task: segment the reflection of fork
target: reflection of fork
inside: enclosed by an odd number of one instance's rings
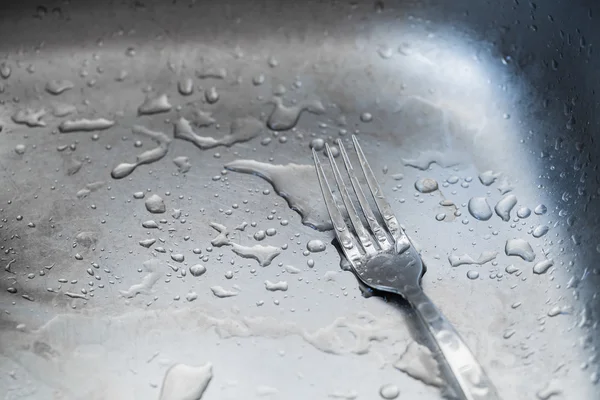
[[[403,296],[416,311],[439,347],[466,400],[496,400],[500,399],[494,386],[459,334],[421,289],[421,280],[425,269],[419,254],[399,224],[376,179],[355,136],[352,137],[361,167],[385,228],[381,225],[370,206],[341,141],[337,142],[356,197],[366,220],[368,228],[364,225],[351,199],[348,188],[344,181],[328,145],[327,153],[333,172],[338,190],[351,224],[351,228],[346,224],[344,215],[337,205],[317,154],[313,148],[313,156],[319,181],[327,209],[331,218],[338,241],[356,276],[366,285],[376,290],[394,293]]]

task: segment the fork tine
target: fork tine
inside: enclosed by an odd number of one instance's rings
[[[355,135],[352,135],[352,140],[357,153],[358,158],[365,177],[378,209],[381,214],[386,225],[393,238],[397,241],[403,236],[403,232],[395,216],[389,203],[385,198],[382,190],[377,181],[373,172]]]
[[[316,170],[321,190],[324,198],[325,204],[331,219],[337,239],[340,243],[345,255],[352,265],[356,267],[360,261],[362,255],[355,241],[344,220],[344,218],[335,201],[333,194],[323,170],[321,163],[315,150],[313,148],[312,152]]]
[[[374,247],[369,234],[362,222],[352,201],[351,201],[348,189],[344,182],[341,174],[335,161],[329,145],[326,143],[326,150],[334,175],[340,195],[347,210],[350,219],[356,233],[365,252],[373,254],[377,251]]]
[[[338,145],[345,165],[353,187],[362,210],[367,220],[368,224],[376,239],[380,247],[385,250],[389,249],[393,246],[388,239],[384,230],[377,220],[365,196],[360,183],[356,175],[346,151],[341,140],[338,140]]]

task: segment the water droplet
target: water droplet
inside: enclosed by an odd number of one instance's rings
[[[533,270],[534,273],[539,275],[540,274],[545,274],[549,269],[549,268],[553,266],[554,262],[552,259],[546,259],[541,261],[540,261],[534,265]]]
[[[270,291],[287,291],[288,289],[288,283],[285,281],[280,281],[275,283],[268,280],[266,280],[265,283],[265,288]]]
[[[365,112],[360,115],[360,120],[365,123],[371,122],[373,119],[373,118],[372,114],[368,112]]]
[[[509,265],[505,268],[505,272],[512,275],[513,274],[520,270],[519,269],[513,265],[511,265],[513,264]]]
[[[539,238],[543,236],[549,231],[549,227],[546,225],[539,225],[533,230],[532,234],[535,238]]]
[[[545,387],[537,391],[536,394],[539,400],[548,400],[553,397],[558,396],[562,394],[562,390],[559,388],[557,383],[553,381],[548,383]]]
[[[415,187],[419,192],[424,193],[430,193],[437,190],[438,188],[438,183],[434,179],[428,178],[424,178],[417,180],[415,183]]]
[[[324,242],[320,240],[316,239],[313,239],[308,242],[306,246],[307,250],[313,253],[321,252],[325,250],[326,246]]]
[[[536,206],[534,210],[534,213],[537,215],[542,215],[546,213],[547,212],[547,208],[545,205],[541,204],[537,206]]]
[[[302,223],[318,230],[327,230],[332,229],[331,220],[323,202],[316,174],[313,165],[300,165],[296,164],[276,165],[250,160],[237,160],[225,165],[228,170],[256,175],[268,181],[279,195],[284,197],[290,208],[298,212],[302,218]]]
[[[148,220],[143,222],[142,223],[142,227],[146,228],[147,229],[156,229],[159,227],[157,223],[153,220]]]
[[[522,219],[528,218],[531,214],[531,210],[527,207],[520,207],[517,211],[517,216]]]
[[[212,378],[212,365],[208,363],[203,366],[195,367],[183,364],[178,364],[174,365],[167,370],[164,377],[160,394],[159,400],[178,400],[189,399],[200,400],[202,397]]]
[[[261,241],[265,239],[266,238],[266,234],[264,230],[260,230],[256,232],[255,233],[253,236],[254,239],[258,241]]]
[[[93,120],[85,119],[67,120],[62,122],[59,126],[60,133],[64,133],[79,132],[81,131],[86,132],[104,130],[108,129],[115,125],[115,121],[110,120],[102,118],[98,118]]]
[[[324,139],[320,138],[316,138],[311,141],[309,146],[310,148],[315,150],[316,151],[320,151],[324,149],[325,147],[325,143]]]
[[[214,104],[215,103],[219,100],[220,96],[215,87],[213,86],[205,91],[205,97],[206,101],[210,104]]]
[[[486,186],[489,186],[496,181],[496,179],[501,175],[498,173],[494,173],[493,171],[489,170],[479,174],[479,179],[482,184]]]
[[[210,149],[219,146],[224,146],[229,147],[236,143],[246,142],[258,136],[263,130],[263,123],[252,117],[238,118],[233,121],[230,127],[230,133],[217,139],[207,136],[200,136],[194,131],[189,121],[182,117],[175,123],[174,132],[174,137],[179,139],[186,140],[191,142],[201,149]]]
[[[22,155],[24,154],[26,150],[26,146],[23,144],[17,144],[14,149],[15,153],[20,154],[18,155]]]
[[[160,94],[154,97],[147,97],[144,101],[138,108],[138,115],[150,115],[154,114],[167,112],[171,110],[172,106],[170,103],[166,94]]]
[[[10,66],[5,62],[4,61],[1,65],[0,63],[0,77],[4,78],[2,79],[7,79],[10,77],[12,70]]]
[[[429,386],[439,387],[443,385],[437,361],[436,361],[431,352],[428,348],[415,342],[410,342],[405,351],[397,362],[393,366],[411,377],[420,381]]]
[[[186,173],[190,170],[191,166],[191,163],[189,162],[189,158],[185,156],[180,156],[173,159],[174,164],[177,166],[179,172],[182,173]]]
[[[221,80],[226,78],[227,76],[227,71],[225,68],[221,68],[209,66],[205,67],[202,71],[198,71],[196,72],[196,76],[200,79],[217,79]]]
[[[274,97],[271,101],[274,105],[274,109],[267,121],[267,126],[271,129],[277,131],[288,130],[294,127],[297,123],[302,112],[305,111],[319,115],[325,112],[325,108],[319,100],[309,101],[305,101],[297,105],[289,107],[284,106],[280,97]]]
[[[159,195],[153,194],[145,201],[145,205],[147,210],[152,213],[162,213],[166,212],[166,208],[165,204],[163,200]]]
[[[503,337],[505,339],[509,339],[517,332],[513,329],[509,329],[504,332]]]
[[[517,202],[516,195],[508,194],[503,197],[496,205],[494,209],[497,215],[502,218],[503,221],[510,221],[510,214],[512,210],[515,206]]]
[[[144,293],[148,293],[155,283],[159,280],[161,275],[157,271],[160,266],[160,261],[156,259],[151,259],[143,263],[144,270],[148,272],[142,279],[140,283],[132,285],[129,289],[120,291],[121,295],[127,298],[132,298],[139,294]]]
[[[442,221],[446,218],[446,214],[444,213],[440,213],[436,215],[435,218],[438,221]]]
[[[259,74],[259,75],[253,77],[252,81],[255,86],[259,86],[263,84],[265,80],[265,76],[263,74]]]
[[[452,153],[446,153],[438,151],[431,150],[427,150],[420,153],[418,157],[414,159],[402,159],[403,165],[413,167],[424,171],[428,169],[430,165],[434,163],[438,164],[441,168],[448,168],[459,164],[460,160],[456,154]]]
[[[471,270],[467,272],[467,277],[472,280],[478,279],[479,277],[479,272],[474,270]]]
[[[560,315],[562,312],[561,308],[558,306],[553,306],[547,313],[547,315],[550,317],[554,317]]]
[[[71,81],[67,80],[51,80],[51,81],[47,83],[45,88],[47,92],[53,95],[58,95],[68,90],[73,89],[74,85]]]
[[[189,302],[191,302],[197,299],[198,298],[198,294],[194,291],[191,291],[186,294],[186,300]]]
[[[46,110],[42,109],[38,110],[34,110],[29,108],[17,110],[15,114],[11,117],[14,122],[18,124],[26,125],[30,127],[43,127],[47,124],[41,119],[46,115]]]
[[[200,264],[196,264],[192,266],[189,269],[190,274],[195,277],[198,277],[202,275],[206,272],[206,268],[202,265]]]
[[[184,96],[188,96],[192,94],[193,92],[194,87],[193,80],[190,78],[184,78],[178,82],[178,90],[180,94]]]
[[[250,247],[241,245],[234,243],[229,243],[232,247],[232,251],[236,254],[244,258],[249,258],[254,259],[263,267],[270,265],[274,258],[278,256],[281,253],[278,247],[271,246],[255,245]]]
[[[238,295],[238,292],[229,290],[226,289],[221,286],[213,286],[210,288],[212,292],[216,297],[221,298],[233,297]]]
[[[148,239],[147,239],[139,241],[139,243],[142,247],[149,248],[156,242],[156,239],[150,238]]]
[[[535,258],[535,254],[530,244],[526,241],[522,239],[510,239],[506,241],[505,250],[505,254],[508,256],[518,256],[524,260],[528,262],[532,262]]]
[[[491,261],[495,259],[498,253],[493,251],[483,251],[476,260],[468,254],[459,255],[451,254],[448,258],[449,262],[452,267],[457,267],[461,265],[474,265],[472,264],[482,265]]]
[[[171,254],[171,258],[173,261],[181,263],[182,262],[186,259],[185,258],[183,254]]]
[[[474,197],[469,200],[468,206],[468,210],[473,217],[479,220],[487,221],[491,218],[493,214],[491,208],[487,202],[487,199],[484,197]]]
[[[397,398],[398,397],[400,393],[399,389],[396,385],[390,384],[386,384],[381,387],[379,391],[380,396],[384,399],[388,400],[392,400]]]

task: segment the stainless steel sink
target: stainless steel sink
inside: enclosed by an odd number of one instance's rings
[[[0,301],[0,392],[5,399],[340,399],[396,398],[438,399],[454,393],[443,366],[436,372],[435,352],[403,300],[363,294],[352,274],[342,269],[311,169],[311,148],[357,134],[399,219],[418,246],[428,267],[423,288],[462,334],[505,399],[597,399],[600,394],[598,349],[599,191],[597,128],[597,74],[598,6],[589,1],[513,2],[441,1],[146,1],[127,2],[91,1],[5,4],[0,7],[1,238]],[[517,196],[507,220],[502,208],[487,219],[469,212],[469,200],[484,197],[492,210],[503,197]],[[421,178],[435,179],[440,189],[422,194],[414,185]],[[310,239],[326,243],[326,251],[307,251]],[[530,244],[534,259],[513,248]]]

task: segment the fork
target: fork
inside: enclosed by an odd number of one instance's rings
[[[398,222],[375,177],[356,138],[353,134],[352,139],[363,174],[384,226],[379,221],[369,203],[341,140],[337,141],[338,146],[356,198],[367,224],[363,223],[355,206],[328,144],[326,150],[338,190],[351,226],[347,225],[344,214],[335,199],[316,151],[313,148],[313,156],[319,182],[326,206],[332,222],[337,239],[356,276],[367,286],[375,290],[397,294],[405,298],[414,309],[438,346],[465,399],[470,400],[499,400],[500,398],[495,387],[464,341],[452,325],[423,291],[420,283],[426,269],[418,252]]]

